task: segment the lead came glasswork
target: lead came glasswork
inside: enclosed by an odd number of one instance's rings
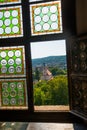
[[[79,42],[75,42],[72,46],[73,50],[72,48],[72,61],[73,59],[72,66],[72,70],[76,73],[85,73],[86,75],[87,71],[87,55],[86,48],[87,50],[86,41],[77,41]]]
[[[14,109],[12,108],[17,109],[27,109],[27,98],[26,94],[27,96],[26,84],[26,80],[24,79],[18,79],[20,80],[14,79],[6,79],[8,80],[3,81],[5,80],[0,80],[0,85],[1,83],[0,90],[1,90],[0,93],[1,97],[0,95],[0,101],[1,101],[0,105],[0,109]]]
[[[56,2],[51,2],[38,4],[34,4],[30,6],[31,16],[31,29],[32,35],[40,35],[44,34],[57,33],[61,33],[62,31],[62,25],[61,16],[62,18],[61,13],[61,2],[59,1],[54,1]]]
[[[0,38],[16,37],[18,37],[23,36],[23,32],[22,21],[22,11],[20,6],[15,7],[17,6],[13,7],[15,8],[11,7],[3,8],[0,8]]]
[[[13,76],[11,77],[16,77],[20,76],[21,77],[25,76],[25,56],[24,47],[22,46],[18,47],[4,47],[0,48],[0,77],[4,77],[2,76],[7,77]]]

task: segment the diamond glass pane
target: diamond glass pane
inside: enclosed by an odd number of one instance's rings
[[[0,77],[11,77],[9,76],[14,77],[21,77],[25,76],[25,68],[26,70],[25,65],[25,56],[24,47],[23,46],[19,47],[18,46],[16,47],[6,47],[0,48]]]
[[[15,3],[19,3],[21,1],[19,0],[0,0],[0,5],[4,4]]]
[[[26,84],[26,80],[24,79],[17,79],[19,80],[15,79],[8,79],[6,80],[0,80],[0,85],[1,83],[0,87],[0,91],[1,89],[0,94],[0,109],[27,109],[27,98],[26,94],[27,96]]]
[[[54,1],[56,2],[51,2],[38,4],[34,4],[30,6],[31,16],[31,29],[32,35],[38,35],[45,34],[56,33],[60,33],[62,32],[62,28],[61,13],[61,2],[59,1]]]
[[[16,7],[12,8],[14,7],[10,8],[12,7],[4,8],[0,8],[0,38],[3,38],[8,37],[6,38],[11,37],[16,37],[23,36],[23,32],[22,21],[22,12],[21,7],[17,6],[19,7]]]

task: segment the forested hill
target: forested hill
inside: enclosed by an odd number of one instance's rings
[[[33,67],[39,66],[40,64],[40,66],[44,64],[44,63],[48,66],[57,66],[62,65],[66,66],[66,56],[65,55],[63,56],[52,56],[41,58],[36,59],[32,59],[32,63]]]

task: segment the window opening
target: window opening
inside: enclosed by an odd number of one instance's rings
[[[62,18],[61,13],[61,2],[59,1],[55,1],[53,2],[49,2],[37,4],[31,4],[30,7],[31,23],[31,31],[32,35],[41,35],[45,34],[58,33],[62,33],[62,23],[61,16]]]
[[[69,109],[68,92],[67,72],[66,54],[65,40],[61,40],[59,41],[51,41],[39,42],[31,43],[32,64],[33,80],[33,84],[34,102],[34,109],[37,111],[41,111],[39,110],[46,111],[68,111]]]

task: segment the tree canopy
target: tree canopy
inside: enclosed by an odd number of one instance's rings
[[[40,81],[34,84],[34,104],[37,105],[68,105],[69,101],[68,103],[68,90],[67,77],[65,76],[55,76],[54,78],[48,81],[42,80],[44,81]]]

